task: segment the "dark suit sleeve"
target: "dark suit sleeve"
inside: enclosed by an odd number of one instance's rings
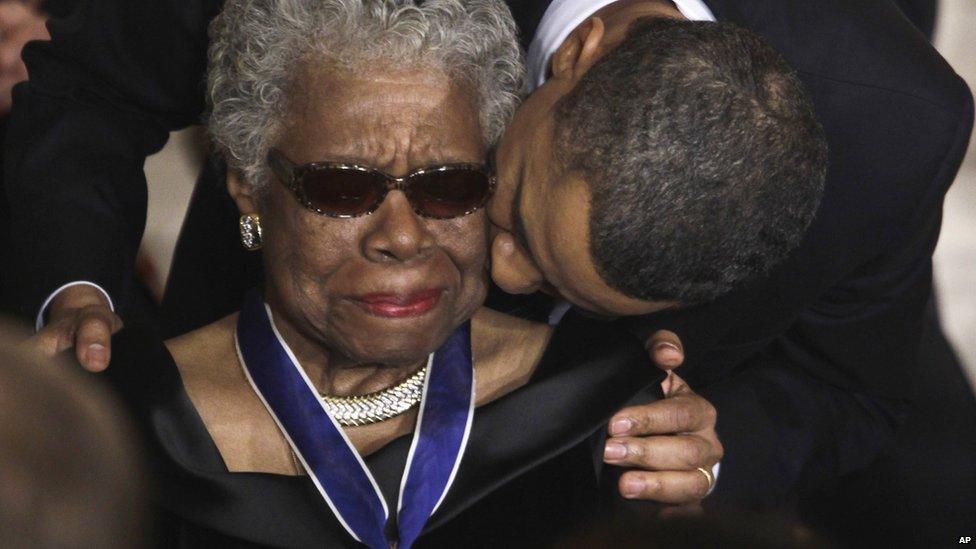
[[[773,339],[760,353],[740,363],[731,377],[710,383],[701,391],[719,411],[719,435],[727,449],[716,497],[742,504],[778,504],[805,490],[820,488],[828,481],[869,466],[891,441],[908,408],[918,376],[926,375],[923,361],[918,358],[919,343],[932,286],[931,256],[939,236],[943,195],[955,176],[966,150],[973,123],[973,98],[963,86],[954,112],[928,113],[933,130],[914,145],[920,157],[907,160],[915,164],[916,198],[899,202],[912,205],[893,216],[900,224],[886,232],[892,236],[872,253],[863,254],[867,259],[821,291],[803,308],[787,330]],[[859,235],[848,235],[846,242],[858,242]]]
[[[926,248],[915,248],[913,253],[922,256],[898,269],[889,264],[889,271],[872,264],[873,276],[848,278],[846,284],[865,283],[856,314],[826,315],[831,292],[803,311],[792,327],[757,354],[741,363],[734,374],[699,391],[719,410],[717,430],[726,452],[712,504],[759,508],[789,504],[805,493],[819,490],[848,474],[867,468],[892,442],[896,432],[908,413],[914,376],[923,375],[916,360],[924,310],[931,288],[931,267]],[[918,232],[918,238],[934,243],[938,226],[933,230]]]
[[[219,8],[219,2],[206,0],[91,0],[77,3],[66,17],[49,21],[52,41],[29,43],[23,54],[29,73],[29,82],[17,86],[6,145],[5,170],[10,223],[4,286],[13,311],[33,317],[45,296],[61,285],[72,280],[92,280],[123,301],[145,223],[147,193],[143,168],[145,157],[162,148],[170,131],[198,122],[204,106],[203,83],[207,43],[206,26]]]
[[[700,391],[718,410],[717,430],[725,452],[716,489],[707,502],[711,505],[761,509],[792,504],[804,491],[818,489],[848,473],[867,467],[890,441],[895,428],[905,417],[907,401],[867,395],[831,385],[808,375],[783,357],[766,356],[752,360],[746,369],[737,375]]]

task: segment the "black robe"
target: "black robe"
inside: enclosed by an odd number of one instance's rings
[[[640,344],[605,325],[571,313],[556,330],[529,384],[476,410],[468,446],[453,486],[420,537],[416,546],[536,546],[557,542],[610,507],[625,504],[615,494],[615,475],[601,464],[606,421],[623,404],[654,399],[663,375],[650,364]],[[307,476],[228,472],[215,444],[184,389],[176,366],[166,348],[148,332],[131,326],[114,338],[113,362],[106,374],[132,411],[150,458],[154,502],[159,510],[154,542],[163,547],[231,546],[332,547],[361,546],[346,533]],[[396,508],[397,490],[412,436],[401,436],[365,458],[392,510]],[[655,504],[638,504],[650,512]]]

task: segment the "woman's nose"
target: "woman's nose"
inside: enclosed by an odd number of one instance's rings
[[[377,211],[371,215],[373,223],[363,242],[365,255],[370,260],[379,262],[388,261],[406,262],[415,257],[424,255],[434,244],[434,237],[427,228],[424,220],[417,215],[402,191],[390,191]]]

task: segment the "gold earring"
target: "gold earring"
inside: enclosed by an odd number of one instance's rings
[[[254,213],[250,213],[241,215],[239,225],[240,229],[241,241],[245,249],[249,251],[255,251],[261,249],[263,244],[263,233],[259,215]]]

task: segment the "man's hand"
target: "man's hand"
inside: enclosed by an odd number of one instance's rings
[[[676,374],[669,370],[682,364],[684,356],[678,338],[672,332],[662,331],[653,335],[648,341],[647,348],[656,365],[670,373],[662,385],[666,398],[650,404],[626,408],[618,412],[609,422],[609,437],[606,443],[604,461],[609,464],[636,468],[621,475],[619,487],[621,495],[630,499],[646,499],[675,504],[695,503],[704,498],[711,488],[708,478],[696,468],[702,467],[711,472],[714,465],[722,458],[723,449],[715,430],[717,416],[715,408],[706,400],[697,394]]]
[[[62,290],[51,303],[49,319],[45,327],[24,343],[24,347],[43,356],[51,357],[73,346],[78,360],[87,370],[95,372],[104,370],[109,365],[111,349],[111,335],[123,327],[121,319],[114,313],[104,295],[97,289],[88,285],[75,285]]]
[[[21,58],[21,51],[27,42],[33,40],[45,40],[50,38],[45,25],[47,17],[37,9],[35,1],[2,0],[0,4],[0,113],[9,112],[11,105],[11,90],[14,85],[27,79],[27,70]]]

